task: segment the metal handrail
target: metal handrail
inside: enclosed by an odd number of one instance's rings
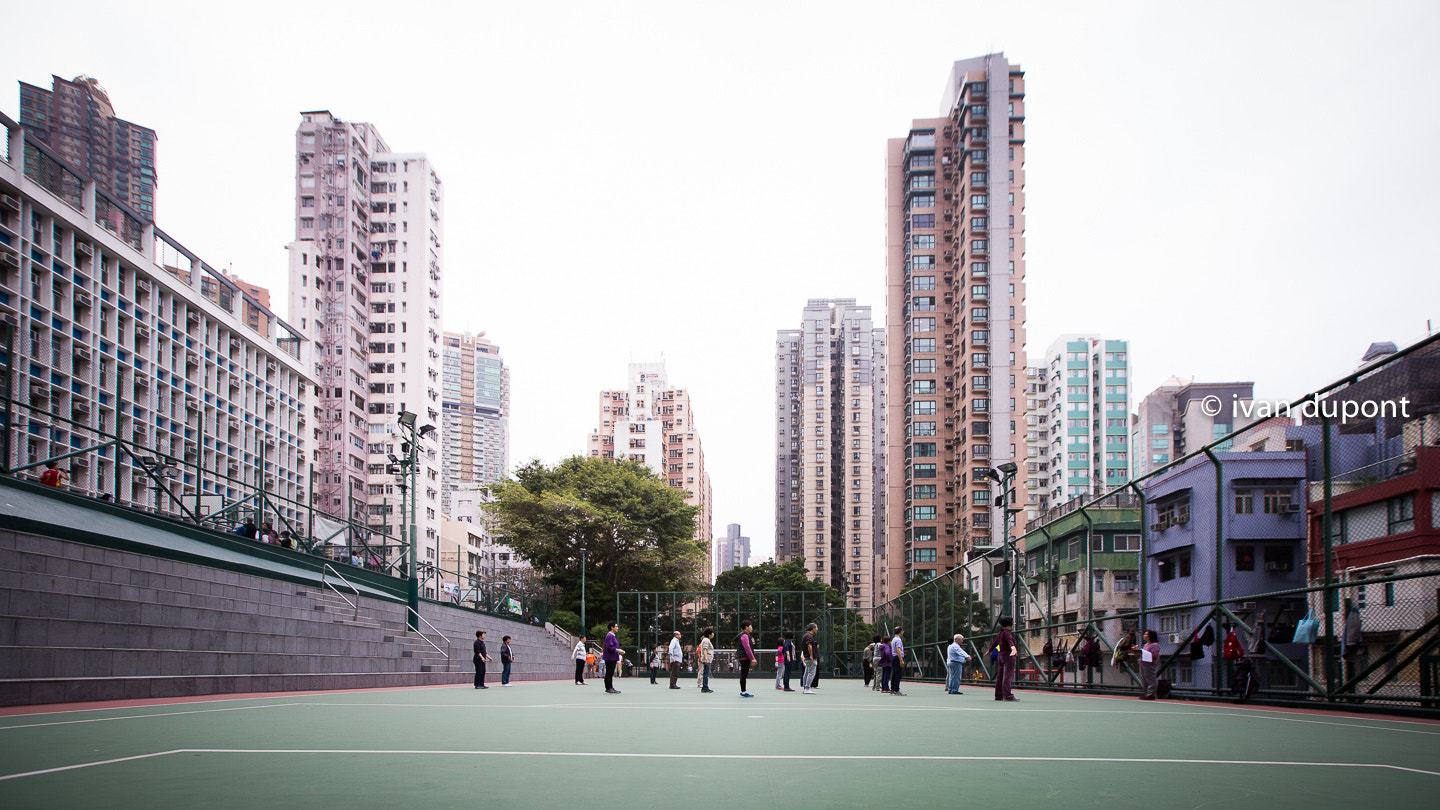
[[[438,652],[445,656],[447,660],[451,657],[448,651],[450,643],[450,639],[446,636],[424,617],[412,608],[407,606],[407,612],[413,615],[427,626],[437,635],[446,642],[446,649],[441,649],[423,633],[418,630],[415,631],[418,636]]]
[[[322,566],[322,586],[331,590],[354,609],[354,618],[358,619],[358,602],[360,598],[360,591],[327,562]],[[327,574],[333,574],[354,593],[355,598],[353,602],[327,580]]]

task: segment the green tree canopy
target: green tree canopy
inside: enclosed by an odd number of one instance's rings
[[[695,539],[695,520],[700,508],[686,504],[684,495],[639,462],[574,456],[551,468],[535,460],[516,471],[514,476],[490,487],[495,500],[483,506],[492,517],[492,536],[542,573],[547,583],[561,587],[565,592],[560,608],[579,610],[582,550],[586,560],[586,604],[591,616],[609,616],[614,610],[614,592],[624,590],[679,590],[697,586],[709,548]]]

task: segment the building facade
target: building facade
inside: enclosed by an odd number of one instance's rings
[[[433,165],[424,154],[393,152],[372,124],[344,122],[327,111],[303,112],[296,133],[295,241],[290,244],[291,318],[314,347],[319,423],[315,428],[316,506],[327,512],[398,533],[405,520],[393,495],[399,484],[387,470],[388,456],[403,453],[403,439],[396,439],[398,415],[414,412],[417,426],[441,426],[441,347],[440,299],[443,289],[444,188]],[[420,561],[437,560],[442,487],[438,435],[433,433],[419,443],[415,509]]]
[[[695,541],[705,550],[702,577],[705,584],[714,583],[714,573],[710,550],[713,536],[713,496],[701,442],[689,393],[685,389],[671,386],[667,379],[664,361],[629,364],[629,388],[600,392],[597,425],[588,438],[589,456],[599,458],[624,458],[642,463],[667,481],[670,487],[685,492],[686,503],[700,508],[696,521]]]
[[[509,436],[508,425],[510,386],[510,372],[500,355],[500,348],[481,334],[445,332],[444,336],[442,385],[443,431],[442,515],[452,515],[452,493],[458,489],[471,489],[501,480],[509,470]]]
[[[1141,400],[1131,420],[1130,458],[1132,479],[1146,475],[1224,435],[1246,426],[1255,420],[1244,416],[1253,397],[1253,382],[1199,383],[1172,377]]]
[[[858,306],[854,299],[811,299],[803,311],[801,329],[777,331],[776,356],[776,562],[804,558],[813,580],[826,582],[847,594],[847,605],[865,609],[874,606],[877,550],[875,482],[883,459],[876,444],[877,358],[883,366],[883,343],[878,349],[869,306]]]
[[[1045,446],[1038,459],[1027,459],[1027,472],[1036,477],[1027,483],[1027,494],[1037,494],[1041,510],[1083,496],[1095,496],[1123,485],[1129,481],[1130,401],[1128,343],[1122,340],[1105,340],[1095,335],[1063,335],[1050,345],[1044,357],[1045,386],[1048,390],[1048,407],[1043,414],[1045,425],[1031,425],[1027,414],[1027,429],[1037,430]],[[1043,464],[1046,470],[1029,470],[1031,464]]]
[[[741,534],[741,526],[737,524],[728,524],[726,535],[715,538],[715,556],[714,569],[716,576],[730,570],[740,567],[744,567],[750,564],[751,549],[750,538]]]
[[[46,145],[64,162],[89,178],[109,197],[133,210],[142,220],[153,221],[155,216],[156,162],[156,133],[152,130],[118,118],[107,93],[94,78],[81,75],[70,82],[52,75],[52,90],[20,82],[20,124],[34,142]]]
[[[1025,387],[1025,148],[1024,72],[998,53],[954,63],[938,117],[914,120],[907,136],[889,141],[887,163],[887,384],[893,392],[887,407],[886,570],[880,576],[881,599],[895,596],[911,579],[929,577],[962,563],[969,548],[992,545],[991,491],[985,470],[1019,458],[1017,431]],[[1024,487],[1024,468],[1016,484]]]
[[[0,114],[10,145],[0,164],[0,319],[14,332],[14,354],[6,357],[6,367],[15,369],[14,414],[17,440],[8,447],[11,469],[116,440],[126,443],[126,453],[107,446],[62,460],[72,490],[171,515],[182,515],[182,508],[205,514],[262,490],[269,494],[281,519],[299,521],[310,491],[309,452],[313,442],[311,349],[297,331],[264,309],[263,332],[245,319],[246,307],[261,306],[230,280],[44,146],[33,142],[19,125]]]

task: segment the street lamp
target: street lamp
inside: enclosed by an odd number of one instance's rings
[[[992,469],[986,469],[986,475],[1001,484],[1001,494],[994,500],[994,505],[1002,509],[1003,559],[1009,562],[1011,568],[1007,582],[1011,584],[1014,600],[1012,616],[1018,619],[1022,602],[1019,590],[1019,575],[1020,567],[1017,550],[1014,545],[1010,530],[1011,517],[1021,511],[1013,508],[1014,495],[1012,485],[1018,471],[1018,465],[1013,462],[1005,462]]]
[[[419,631],[419,595],[418,526],[416,517],[418,494],[419,441],[435,433],[437,428],[428,424],[416,429],[417,416],[414,412],[403,411],[398,415],[397,423],[406,438],[401,444],[402,458],[396,458],[392,453],[389,468],[398,471],[402,493],[402,521],[408,517],[408,533],[402,529],[402,535],[407,535],[409,547],[408,560],[408,573],[409,577],[407,626],[413,630]],[[408,496],[408,514],[404,501]]]

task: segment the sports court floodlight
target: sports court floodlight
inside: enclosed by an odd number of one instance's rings
[[[407,411],[402,411],[398,418],[398,423],[402,426],[408,429],[413,429],[416,423],[417,417],[415,413]]]

